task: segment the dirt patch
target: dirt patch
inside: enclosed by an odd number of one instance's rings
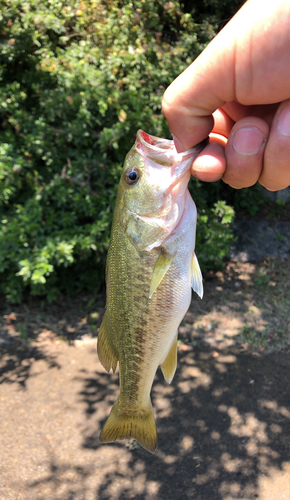
[[[290,329],[289,325],[290,309],[290,259],[268,258],[262,262],[253,264],[236,260],[229,261],[223,272],[210,272],[205,277],[205,294],[202,301],[194,294],[191,306],[179,329],[179,344],[196,345],[208,344],[221,348],[237,345],[250,350],[269,351],[281,348],[290,342]],[[23,347],[38,347],[44,343],[58,344],[63,342],[72,345],[77,345],[91,342],[97,335],[105,309],[105,295],[101,294],[95,297],[82,295],[69,300],[61,300],[53,304],[49,304],[37,299],[30,298],[29,302],[21,305],[10,305],[2,299],[0,303],[0,345],[6,346],[15,341]]]
[[[236,345],[243,349],[258,352],[267,352],[281,348],[290,343],[290,282],[288,278],[290,271],[290,259],[266,259],[261,263],[255,264],[232,261],[228,263],[224,272],[212,273],[207,276],[205,297],[203,301],[193,302],[180,328],[180,339],[190,341],[195,345],[203,343],[207,343],[220,349]]]
[[[5,500],[38,499],[56,500],[81,499],[175,499],[179,497],[201,500],[251,500],[256,498],[263,500],[290,499],[290,451],[289,338],[290,286],[289,282],[290,260],[271,259],[257,265],[230,261],[223,273],[211,273],[205,279],[205,298],[201,302],[196,296],[180,328],[178,369],[172,385],[167,385],[159,370],[151,393],[156,415],[159,445],[154,456],[139,447],[134,440],[100,446],[98,435],[118,394],[118,375],[107,375],[97,359],[95,338],[104,312],[104,297],[81,297],[51,305],[35,300],[20,306],[10,306],[2,301],[0,308],[0,403],[1,425],[0,460],[0,498]]]

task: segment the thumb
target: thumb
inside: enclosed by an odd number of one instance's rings
[[[226,102],[234,99],[234,94],[233,90],[234,82],[234,78],[232,72],[232,65],[231,48],[229,47],[226,52],[222,51],[221,31],[191,65],[180,75],[175,79],[165,92],[162,101],[162,106],[163,112],[167,120],[174,139],[177,150],[180,152],[188,149],[202,140],[209,135],[214,125],[214,120],[212,114]],[[223,99],[219,91],[221,86],[224,91]]]

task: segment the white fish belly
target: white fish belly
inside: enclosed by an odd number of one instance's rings
[[[140,386],[143,387],[143,396],[149,397],[150,391],[157,368],[163,362],[167,355],[173,342],[180,324],[189,307],[191,300],[191,261],[194,250],[195,240],[196,214],[195,205],[188,191],[186,197],[186,202],[183,216],[174,234],[168,240],[165,245],[167,251],[176,250],[176,255],[168,271],[163,280],[152,296],[150,304],[150,325],[146,340],[144,347],[145,351],[143,361],[140,367]]]

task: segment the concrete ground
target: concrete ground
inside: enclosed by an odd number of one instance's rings
[[[275,265],[270,263],[259,269],[250,264],[229,263],[225,272],[208,277],[205,283],[206,296],[202,302],[195,298],[181,326],[177,373],[171,385],[167,384],[158,370],[153,387],[152,396],[158,430],[158,449],[153,456],[131,440],[102,445],[98,441],[99,433],[118,394],[118,375],[107,374],[98,361],[93,326],[88,319],[97,317],[100,322],[103,308],[89,314],[72,303],[70,310],[59,305],[43,310],[37,303],[18,307],[0,305],[0,409],[1,429],[0,452],[0,500],[72,500],[159,499],[174,500],[181,498],[200,500],[290,500],[290,408],[289,385],[289,316],[285,297],[289,297],[289,261]]]

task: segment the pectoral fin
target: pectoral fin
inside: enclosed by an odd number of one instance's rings
[[[203,285],[202,276],[198,261],[195,253],[193,253],[191,261],[191,285],[193,289],[199,296],[201,299],[203,296]]]
[[[163,279],[171,264],[174,259],[175,256],[170,256],[167,254],[161,251],[161,252],[155,264],[152,275],[150,287],[149,298],[151,298],[153,294]]]
[[[169,384],[172,381],[176,370],[177,364],[177,333],[174,338],[173,342],[167,355],[165,359],[161,365],[161,369],[163,373],[165,379]]]
[[[101,363],[108,372],[109,372],[112,367],[113,372],[115,372],[117,366],[118,360],[118,356],[114,349],[110,338],[108,329],[106,323],[106,313],[100,328],[98,336],[97,349],[98,355]]]

